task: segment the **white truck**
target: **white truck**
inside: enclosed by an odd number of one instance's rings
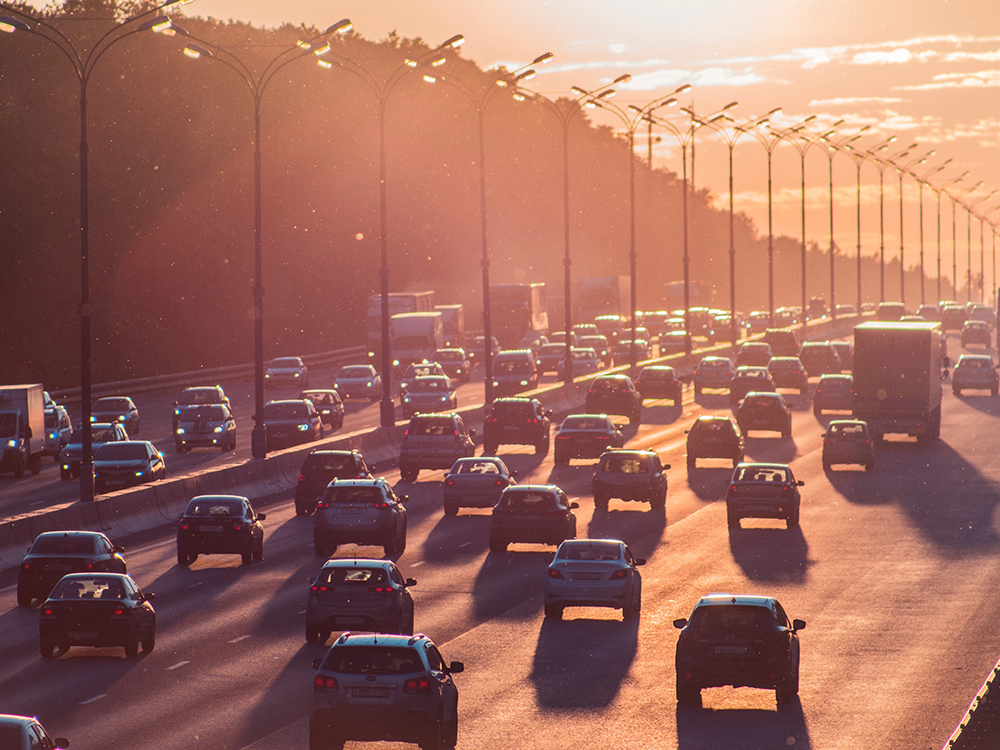
[[[464,337],[464,307],[460,304],[454,304],[452,305],[436,305],[434,308],[435,311],[442,313],[442,317],[444,332],[445,347],[455,348],[463,346]]]
[[[381,366],[382,336],[381,320],[382,298],[380,294],[369,295],[368,303],[367,324],[367,342],[369,362],[377,368]],[[389,293],[388,298],[389,315],[390,319],[397,314],[417,312],[430,312],[434,310],[434,292],[429,290],[424,292],[409,292]]]
[[[43,386],[39,384],[0,386],[0,472],[13,473],[15,477],[22,477],[26,468],[36,475],[41,471],[42,459],[44,452],[44,405]]]
[[[393,355],[393,365],[399,371],[405,369],[409,364],[432,358],[435,351],[444,346],[443,317],[442,312],[416,312],[393,315],[390,319],[390,339]]]

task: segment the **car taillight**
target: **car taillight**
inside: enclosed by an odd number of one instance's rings
[[[306,481],[305,480],[305,475],[301,473],[300,474],[297,481],[302,482]]]
[[[558,440],[568,440],[570,436],[566,435],[557,435],[556,438]]]
[[[385,594],[394,592],[392,586],[376,586],[374,587],[369,587],[369,593],[381,593]]]
[[[738,491],[738,487],[735,483],[731,485],[730,490],[732,492],[736,492]]]
[[[871,445],[871,441],[869,439],[865,439],[862,443],[863,446],[867,447]]]
[[[185,531],[190,529],[190,523],[184,522],[180,524],[180,529]]]
[[[505,482],[502,478],[497,478],[495,482],[495,485],[499,487],[503,486]]]
[[[454,481],[452,478],[448,478],[445,482],[446,486],[454,486]]]
[[[25,561],[22,565],[22,569],[25,570],[29,570],[30,568],[30,563],[26,562]]]
[[[416,678],[411,678],[404,683],[404,693],[419,694],[430,694],[430,682],[428,677],[423,676]]]
[[[610,576],[609,580],[623,580],[626,578],[627,572],[626,570],[616,570]]]
[[[240,531],[244,528],[242,524],[234,524],[232,528],[233,528],[234,531]]]
[[[128,614],[124,607],[116,607],[113,612],[113,617],[128,617]]]
[[[317,675],[314,682],[314,692],[337,692],[339,687],[337,679],[333,677]]]
[[[41,614],[45,616],[49,616],[53,615],[53,609],[50,607],[46,607],[41,610]]]
[[[90,562],[87,562],[84,567],[85,570],[93,570],[94,568],[94,563]]]
[[[311,588],[311,591],[317,593],[323,593],[328,592],[332,588],[325,585],[314,584]]]
[[[454,431],[454,436],[458,437],[459,436],[459,432],[456,428]]]
[[[404,437],[407,437],[409,432],[408,428],[404,430]]]
[[[374,506],[377,509],[384,509],[388,507],[388,504],[385,502],[381,502],[379,503],[375,503]]]
[[[552,568],[548,568],[548,577],[555,579],[564,579],[562,572],[558,569]]]

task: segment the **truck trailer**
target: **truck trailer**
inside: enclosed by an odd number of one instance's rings
[[[578,323],[592,323],[595,317],[603,315],[618,315],[624,322],[631,318],[631,285],[629,276],[581,278],[578,283],[577,301]]]
[[[15,477],[22,477],[26,468],[36,475],[40,473],[44,451],[44,407],[43,386],[39,384],[0,386],[0,472],[13,473]]]
[[[463,346],[464,338],[464,307],[460,304],[452,305],[436,305],[433,310],[442,314],[442,319],[445,347],[454,348]]]
[[[527,284],[508,284],[490,285],[491,334],[497,338],[503,348],[514,348],[520,345],[522,338],[529,332],[543,332],[548,330],[549,324],[547,311],[546,288],[545,283],[531,283]]]

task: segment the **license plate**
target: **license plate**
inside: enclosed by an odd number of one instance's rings
[[[363,617],[345,616],[347,617],[336,617],[336,623],[344,625],[359,625],[364,624],[365,621]]]
[[[774,506],[768,505],[764,505],[758,504],[756,505],[749,505],[744,508],[748,511],[765,511],[772,510]]]
[[[350,507],[340,508],[340,515],[359,515],[363,514],[364,510],[363,508]]]
[[[94,631],[68,631],[67,636],[72,639],[96,639],[98,634]]]
[[[218,525],[200,525],[200,531],[205,532],[223,532],[223,527]]]
[[[356,687],[352,689],[352,697],[389,698],[389,687]]]
[[[54,564],[47,566],[47,570],[58,571],[67,571],[71,570],[71,564]]]
[[[571,576],[573,580],[591,581],[598,581],[602,578],[600,573],[584,572],[582,573],[575,573]]]
[[[538,520],[540,516],[533,514],[522,514],[516,516],[516,519],[522,521],[531,521]]]
[[[746,654],[747,650],[747,646],[716,646],[714,650],[715,654],[724,654],[739,655]]]
[[[504,426],[504,431],[516,431],[520,428],[516,425],[508,425]]]

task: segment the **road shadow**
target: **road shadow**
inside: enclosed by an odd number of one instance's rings
[[[531,608],[530,616],[541,610],[547,568],[554,556],[554,547],[547,551],[537,551],[537,544],[527,548],[521,545],[511,545],[507,553],[489,552],[473,584],[473,602],[476,615],[482,620],[514,616],[505,613],[536,597],[536,605]],[[519,610],[518,619],[522,616]]]
[[[595,511],[587,528],[586,537],[619,539],[628,545],[635,557],[647,557],[656,549],[667,527],[666,513],[664,509],[650,509],[648,504],[632,502],[628,503],[618,500],[610,500],[611,508],[607,512]]]
[[[1000,401],[991,395],[989,389],[978,390],[968,393],[969,389],[960,394],[955,394],[955,398],[963,404],[991,416],[1000,416]]]
[[[733,469],[730,461],[725,467],[721,466],[723,460],[713,461],[713,467],[699,467],[687,470],[687,482],[690,489],[700,500],[713,501],[725,498],[733,473]]]
[[[773,437],[747,437],[745,441],[745,454],[747,458],[759,462],[789,464],[795,457],[798,449],[793,437],[785,438],[775,433]]]
[[[730,549],[735,562],[741,567],[748,578],[755,581],[790,583],[801,583],[805,581],[809,565],[808,546],[800,527],[787,528],[729,527]]]
[[[670,424],[677,421],[682,416],[683,410],[682,405],[669,403],[664,400],[647,400],[648,405],[643,406],[642,418],[644,422],[655,424]]]
[[[463,562],[469,558],[478,556],[489,547],[489,533],[490,515],[488,510],[472,509],[460,509],[457,516],[442,516],[428,534],[421,547],[423,556],[428,562],[446,563]]]
[[[719,710],[678,703],[676,707],[678,750],[705,750],[719,748],[730,750],[759,750],[763,748],[793,747],[799,750],[809,750],[812,746],[800,700],[794,699],[791,704],[776,711],[735,709]]]
[[[621,684],[628,674],[637,651],[639,618],[628,621],[598,619],[576,619],[561,621],[546,618],[541,625],[531,672],[529,678],[534,686],[538,705],[544,710],[599,708],[609,706],[617,697]],[[566,612],[571,617],[574,610],[570,609]]]
[[[700,406],[707,412],[712,412],[719,413],[732,411],[728,389],[718,389],[726,391],[721,393],[717,391],[707,392],[703,391],[702,393],[695,396],[694,402]]]

